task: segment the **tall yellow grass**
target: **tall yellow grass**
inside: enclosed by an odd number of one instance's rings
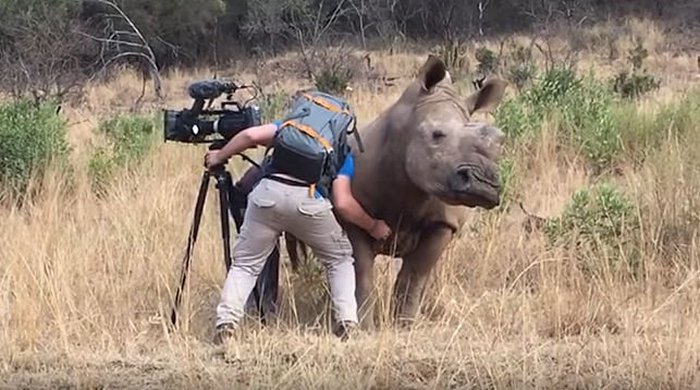
[[[686,235],[675,244],[661,234],[698,213],[683,204],[699,199],[700,177],[692,146],[670,140],[659,154],[616,179],[645,211],[640,250],[648,268],[640,280],[632,282],[607,271],[594,279],[579,272],[572,253],[548,248],[542,233],[524,231],[525,216],[517,208],[490,212],[476,212],[439,262],[419,321],[411,331],[384,326],[372,333],[361,333],[347,343],[340,342],[327,332],[328,303],[321,274],[312,270],[296,276],[285,267],[282,278],[282,315],[277,323],[264,329],[252,322],[223,350],[211,346],[214,311],[224,274],[214,189],[210,190],[178,332],[165,331],[170,302],[176,286],[201,172],[204,147],[160,143],[139,169],[119,176],[104,199],[95,197],[81,168],[68,186],[59,173],[49,173],[41,195],[24,208],[0,209],[0,386],[14,388],[54,387],[315,388],[602,388],[696,388],[700,386],[700,301],[697,226],[682,226]],[[553,127],[546,124],[537,139],[516,153],[520,176],[516,193],[529,210],[545,217],[559,214],[574,191],[591,183],[580,160],[559,152]],[[140,94],[140,81],[127,72],[111,84],[91,86],[85,104],[68,107],[76,167],[84,167],[89,155],[93,130],[100,119],[123,109]],[[663,50],[667,37],[650,22],[629,22],[624,36],[605,36],[621,49],[629,47],[630,36],[644,36],[653,54],[652,71],[664,72],[664,87],[641,104],[650,106],[680,98],[693,78],[694,64],[689,56],[672,57]],[[362,121],[370,120],[396,99],[426,54],[374,54],[391,75],[404,76],[399,85],[376,93],[357,85],[351,97]],[[208,69],[190,73],[174,73],[165,80],[169,107],[179,108],[189,104],[183,88],[190,80],[212,75]],[[377,277],[378,303],[385,326],[395,260],[379,259]],[[583,52],[580,64],[606,73],[615,68],[592,47]],[[287,79],[272,86],[289,92],[302,85],[300,80]],[[592,36],[611,34],[609,25],[589,32]],[[229,166],[236,177],[246,165],[234,161]],[[240,77],[248,81],[256,75],[251,70]]]

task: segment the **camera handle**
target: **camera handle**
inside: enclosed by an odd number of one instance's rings
[[[181,276],[170,318],[172,327],[177,327],[177,316],[187,278],[191,264],[191,257],[198,234],[209,183],[212,176],[217,180],[215,186],[219,194],[219,208],[224,260],[227,273],[231,266],[230,229],[228,214],[230,213],[234,220],[236,229],[239,234],[243,221],[243,212],[247,196],[233,186],[231,175],[225,168],[226,161],[203,172],[195,207],[194,216],[189,235],[187,249],[183,259]],[[246,309],[254,305],[259,314],[261,322],[266,325],[266,315],[274,315],[278,291],[279,243],[268,258],[265,265],[247,302]],[[224,145],[216,141],[208,148],[212,150],[219,149]]]

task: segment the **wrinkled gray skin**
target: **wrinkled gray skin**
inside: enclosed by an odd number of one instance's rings
[[[505,88],[505,82],[491,79],[477,92],[466,99],[457,96],[444,63],[434,56],[430,56],[414,81],[396,102],[360,132],[365,151],[359,154],[357,144],[352,144],[355,155],[355,174],[352,184],[353,194],[370,215],[385,220],[394,233],[383,245],[354,225],[345,225],[354,250],[357,285],[356,293],[363,328],[373,328],[372,288],[374,259],[377,254],[403,258],[403,264],[394,287],[393,306],[396,320],[405,325],[415,319],[429,274],[458,229],[462,226],[469,208],[477,207],[491,209],[499,205],[501,188],[497,164],[503,133],[488,124],[470,122],[470,115],[476,111],[489,111],[499,104]],[[294,268],[298,267],[297,241],[287,234],[287,248]]]

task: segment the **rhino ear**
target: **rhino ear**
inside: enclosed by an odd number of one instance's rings
[[[438,58],[438,57],[431,54],[419,71],[418,80],[420,81],[421,85],[425,91],[430,91],[437,84],[444,79],[447,74],[446,66],[443,61]]]
[[[504,95],[507,83],[505,81],[498,79],[490,79],[484,83],[481,89],[467,98],[467,108],[470,114],[472,114],[477,111],[482,111],[486,112],[490,111],[499,105]]]

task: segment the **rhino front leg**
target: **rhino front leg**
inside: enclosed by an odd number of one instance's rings
[[[347,233],[353,248],[354,267],[356,275],[356,297],[358,308],[358,316],[361,328],[365,330],[374,330],[374,304],[372,294],[374,283],[374,265],[375,253],[372,247],[371,239],[363,232],[353,227],[347,227]]]
[[[438,227],[423,233],[416,250],[403,257],[403,264],[395,284],[392,305],[394,309],[395,320],[401,325],[410,325],[415,321],[430,273],[453,236],[452,230],[445,227]]]

